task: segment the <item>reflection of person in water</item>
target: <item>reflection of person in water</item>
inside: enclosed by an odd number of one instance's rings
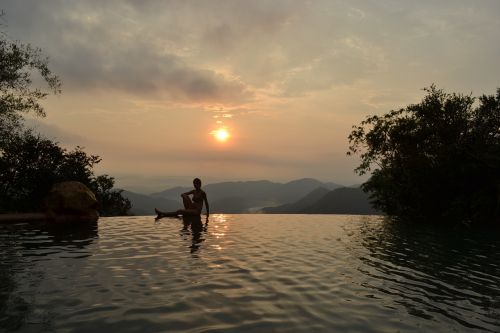
[[[180,209],[174,212],[162,212],[155,208],[155,212],[158,214],[157,219],[164,217],[191,216],[199,216],[201,213],[203,207],[203,203],[205,203],[206,211],[206,216],[208,220],[209,214],[209,206],[206,193],[201,189],[201,180],[198,178],[194,178],[193,183],[194,189],[185,193],[181,194],[183,201],[184,209]],[[192,194],[192,198],[190,197]]]
[[[192,236],[191,245],[189,246],[191,254],[193,254],[199,250],[201,243],[205,240],[202,234],[207,232],[208,218],[205,224],[202,223],[200,215],[182,215],[183,224],[183,228],[181,230],[181,236],[186,236],[191,234]]]

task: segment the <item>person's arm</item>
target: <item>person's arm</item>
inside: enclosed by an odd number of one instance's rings
[[[181,194],[181,198],[182,197],[193,194],[194,190],[192,190]]]
[[[206,193],[205,192],[203,198],[204,200],[206,209],[206,213],[207,221],[210,213],[209,212],[209,204],[208,202]]]

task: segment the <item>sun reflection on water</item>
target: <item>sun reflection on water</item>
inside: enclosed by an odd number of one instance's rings
[[[217,240],[222,240],[226,236],[228,229],[227,216],[223,214],[214,214],[212,218],[213,228],[211,228],[211,230],[210,234]],[[222,250],[223,248],[220,243],[211,245],[214,248],[218,250]]]

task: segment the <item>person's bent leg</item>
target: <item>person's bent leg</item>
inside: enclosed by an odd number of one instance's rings
[[[182,196],[184,208],[187,209],[191,209],[193,205],[193,202],[192,202],[190,197],[188,195],[184,195]]]
[[[193,216],[200,215],[200,211],[196,209],[181,209],[183,210],[178,210],[179,213],[184,216],[184,215]]]
[[[178,211],[172,212],[163,212],[155,208],[155,212],[157,215],[156,219],[159,219],[165,217],[177,217],[179,215]]]

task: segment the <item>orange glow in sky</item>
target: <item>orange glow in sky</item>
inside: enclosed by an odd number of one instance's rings
[[[217,141],[221,142],[225,142],[229,139],[230,135],[228,131],[226,129],[222,128],[221,128],[214,131],[213,130],[213,134]]]

